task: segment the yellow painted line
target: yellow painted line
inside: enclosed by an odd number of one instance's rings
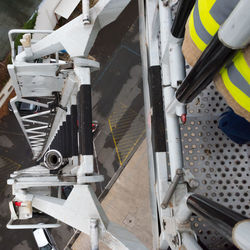
[[[117,129],[118,131],[123,130],[125,130],[131,127],[128,125],[132,122],[130,121],[131,122],[126,125],[119,125],[118,129]],[[117,127],[113,127],[115,126],[112,127],[116,129]]]
[[[119,109],[115,109],[110,115],[108,119],[110,129],[119,161],[120,165],[123,165],[142,137],[145,133],[145,130],[141,126],[139,127],[134,124],[134,120],[137,119],[138,113],[129,107],[122,103],[119,103]]]
[[[134,122],[134,119],[125,119],[127,120],[123,119],[119,119],[115,121],[111,121],[110,119],[111,125],[115,126],[114,125],[121,124],[124,126],[122,127],[129,126],[130,125],[133,120]]]
[[[132,132],[130,136],[134,136],[134,134],[137,134],[141,132],[143,130],[140,128],[136,129],[132,127],[131,128],[129,128],[133,130],[133,134]],[[124,128],[121,132],[120,129],[116,129],[119,131],[117,133],[114,131],[115,136],[124,135],[124,133],[125,129]]]
[[[145,128],[144,130],[138,138],[134,144],[131,148],[130,150],[125,157],[122,163],[124,163],[124,162],[127,158],[129,155],[133,150],[141,138],[144,134],[145,132]]]
[[[4,130],[0,130],[0,133],[11,134],[12,135],[23,136],[23,133],[21,133],[9,132]]]
[[[120,103],[120,105],[127,109],[130,107],[126,105],[122,103]],[[130,108],[130,112],[132,112],[136,114],[137,116],[138,113],[134,110],[131,108]]]
[[[111,116],[113,121],[114,120],[121,119],[121,118],[126,120],[131,117],[137,116],[137,114],[129,112],[129,113],[125,115],[127,116],[124,116],[126,112],[120,113],[123,111],[119,111],[121,112],[117,115],[113,115],[113,113]]]
[[[110,123],[110,120],[108,119],[109,124],[111,133],[112,135],[113,140],[117,154],[119,161],[120,165],[122,165],[121,159],[120,158],[119,151],[117,147],[115,139],[113,133],[112,127]]]
[[[118,143],[118,147],[121,148],[119,147],[123,148],[122,147],[127,145],[131,145],[131,142],[134,142],[138,137],[138,133],[137,135],[133,135],[135,136],[129,138],[125,138],[125,139]]]
[[[2,156],[0,156],[1,159],[2,157],[2,159],[15,165],[19,168],[21,167],[21,165],[14,161],[6,157]]]
[[[14,161],[6,157],[2,156],[0,156],[0,158],[1,158],[6,161],[7,161],[7,162],[8,165],[6,166],[10,167],[8,166],[13,166],[12,168],[12,172],[13,170],[16,171],[20,169],[22,165],[17,163]],[[5,188],[9,185],[6,184],[4,188],[0,190],[0,194],[4,194],[2,193],[7,189]],[[3,170],[7,169],[7,168],[3,168],[5,169],[1,169]],[[12,164],[8,164],[8,163],[10,163]]]
[[[121,119],[128,119],[129,117],[133,117],[139,115],[133,112],[129,112],[131,111],[127,112],[127,110],[123,110],[126,111],[117,115],[112,115],[113,119],[121,118],[119,119],[123,118]]]

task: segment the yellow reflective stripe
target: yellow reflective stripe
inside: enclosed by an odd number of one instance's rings
[[[202,51],[204,51],[207,45],[201,40],[197,34],[195,29],[193,16],[194,8],[193,9],[190,15],[189,22],[189,26],[190,36],[193,41],[198,48]]]
[[[245,59],[242,51],[239,51],[233,59],[234,64],[237,69],[248,83],[250,86],[250,69]]]
[[[212,7],[216,1],[217,0],[198,0],[200,17],[201,21],[203,25],[207,31],[213,37],[218,30],[220,26],[210,14],[209,12]]]
[[[250,98],[235,86],[230,80],[228,75],[227,70],[224,66],[220,72],[221,76],[225,86],[229,92],[238,104],[248,111],[249,113],[250,111]]]

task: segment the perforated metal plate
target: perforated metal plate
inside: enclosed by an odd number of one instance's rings
[[[250,177],[249,179],[250,167],[248,161],[250,157],[250,147],[246,145],[238,145],[231,141],[218,127],[218,119],[228,106],[222,96],[216,90],[212,83],[208,88],[201,93],[192,103],[188,105],[188,116],[187,123],[181,127],[184,159],[185,168],[190,169],[193,174],[199,181],[201,186],[195,191],[237,212],[250,217],[250,212],[249,208],[250,202],[250,196],[249,192],[250,186]],[[192,226],[203,243],[210,249],[229,249],[232,245],[228,242],[198,217],[191,217]]]

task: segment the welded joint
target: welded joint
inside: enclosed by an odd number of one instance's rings
[[[193,175],[189,169],[185,169],[183,170],[184,172],[184,181],[188,184],[191,189],[195,189],[199,187],[200,183],[199,182]]]
[[[94,172],[93,159],[93,155],[80,155],[80,165],[75,168],[74,171],[76,172],[77,180],[77,184],[81,184],[97,182],[102,182],[104,179],[105,178],[101,175],[99,175]]]
[[[186,105],[182,103],[179,102],[176,98],[177,97],[173,97],[173,98],[169,105],[167,106],[165,111],[167,115],[176,115],[180,117],[181,119],[181,121],[184,125],[186,121],[187,110],[186,109]]]
[[[82,57],[75,57],[73,58],[74,64],[74,66],[77,67],[87,67],[91,68],[92,71],[99,70],[100,68],[100,63],[94,60]]]

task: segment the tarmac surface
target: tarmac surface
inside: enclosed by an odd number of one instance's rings
[[[145,139],[139,147],[126,166],[126,167],[119,177],[117,181],[101,203],[105,213],[110,220],[130,232],[148,249],[153,249],[152,243],[153,243],[152,227],[151,222],[150,196],[149,185],[148,161],[147,152],[147,144]],[[82,232],[75,242],[72,247],[73,250],[91,250],[90,237]],[[105,245],[101,240],[98,248],[101,250],[109,250],[110,248]]]
[[[99,121],[99,128],[94,138],[96,161],[96,167],[100,173],[104,175],[105,180],[101,185],[96,187],[96,194],[101,194],[107,185],[111,186],[112,178],[123,168],[139,146],[145,136],[145,132],[143,108],[143,98],[140,59],[139,44],[137,12],[138,13],[136,1],[133,1],[120,16],[117,21],[102,30],[98,36],[95,44],[89,55],[94,56],[101,64],[101,70],[92,75],[92,88],[93,120]],[[11,192],[10,187],[6,187],[6,180],[10,173],[18,169],[29,167],[36,164],[32,160],[32,156],[25,138],[22,133],[13,114],[11,114],[0,121],[0,168],[2,172],[0,185],[1,189],[0,219],[1,231],[0,242],[4,249],[24,250],[37,249],[34,239],[30,230],[13,231],[7,230],[5,226],[10,217],[8,206],[8,202],[11,198]],[[60,228],[52,231],[54,237],[59,249],[63,249],[75,231],[67,225],[62,225]]]

